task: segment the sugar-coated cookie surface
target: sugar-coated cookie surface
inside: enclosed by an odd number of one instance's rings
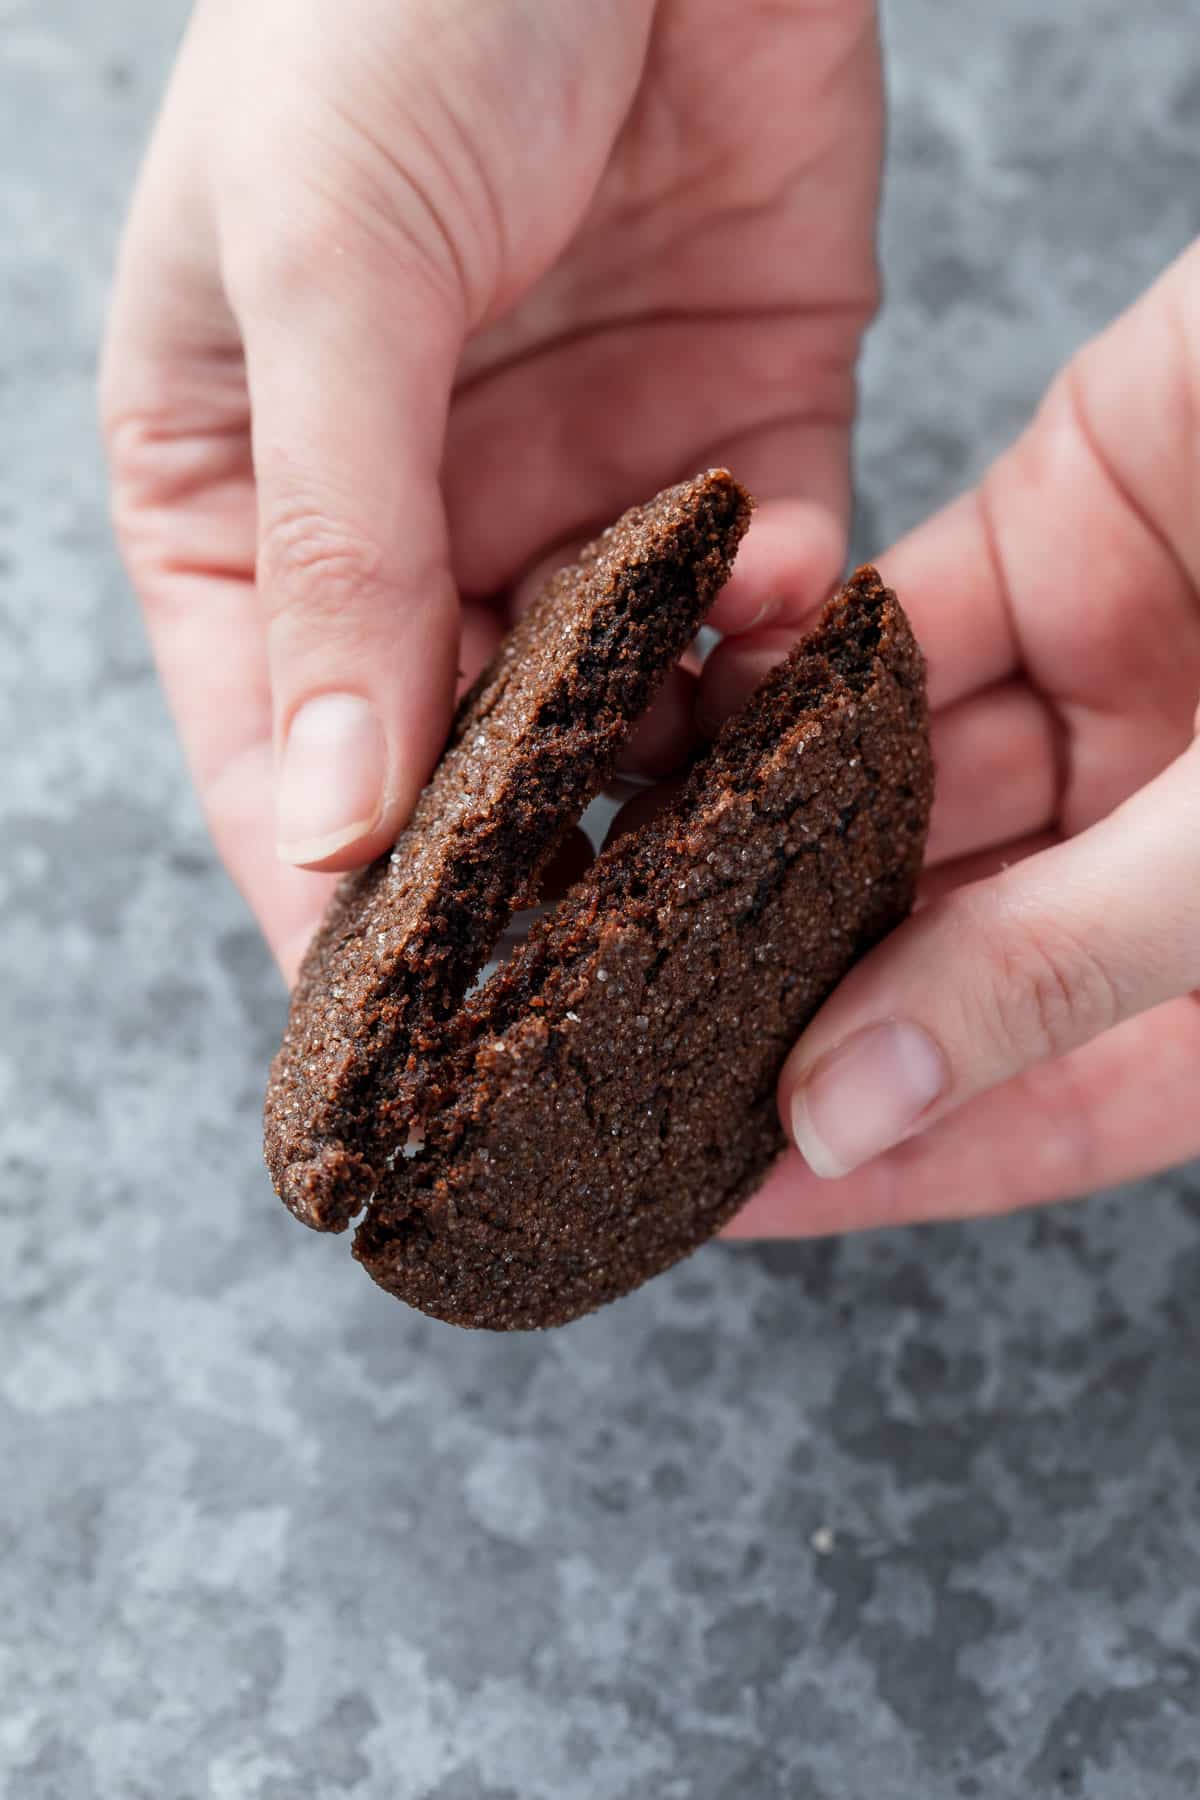
[[[830,603],[817,630],[774,671],[697,766],[672,808],[607,851],[505,967],[458,1010],[458,1048],[425,1068],[425,1147],[386,1171],[355,1239],[354,1253],[383,1287],[426,1312],[459,1325],[504,1329],[557,1325],[632,1289],[707,1240],[755,1188],[784,1144],[774,1105],[777,1078],[792,1041],[851,966],[911,909],[933,797],[922,658],[894,595],[866,568]]]
[[[272,1068],[265,1106],[265,1153],[278,1193],[297,1217],[319,1229],[342,1230],[378,1187],[412,1123],[413,1089],[471,980],[564,834],[611,771],[621,745],[669,668],[695,635],[706,610],[726,579],[749,518],[750,501],[728,472],[714,469],[631,511],[547,584],[461,706],[446,750],[394,852],[342,883],[302,967],[284,1040]]]

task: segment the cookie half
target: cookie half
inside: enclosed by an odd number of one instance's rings
[[[452,1035],[425,1064],[418,1093],[426,1140],[416,1155],[394,1157],[355,1236],[354,1254],[385,1289],[427,1313],[459,1325],[511,1330],[560,1324],[631,1290],[711,1237],[758,1185],[785,1142],[776,1114],[775,1087],[789,1047],[850,967],[911,910],[933,797],[922,658],[894,594],[866,567],[829,604],[818,628],[774,671],[700,761],[671,808],[609,849],[493,979],[458,1007]]]
[[[544,864],[613,768],[619,749],[673,663],[690,643],[729,570],[750,516],[749,498],[725,470],[714,470],[672,489],[627,514],[545,587],[458,711],[447,749],[394,851],[341,884],[302,967],[282,1046],[272,1067],[265,1107],[265,1154],[277,1191],[295,1216],[318,1229],[341,1230],[366,1202],[410,1129],[415,1084],[460,1001],[512,914],[534,890]]]

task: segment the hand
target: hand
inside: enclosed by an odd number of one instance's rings
[[[732,1229],[739,1235],[789,1235],[996,1211],[1116,1184],[1200,1153],[1200,720],[1200,245],[1058,378],[1030,429],[976,490],[903,541],[883,564],[927,650],[938,783],[924,906],[849,976],[795,1048],[780,1084],[781,1113],[811,1165],[790,1152]],[[711,712],[727,710],[779,649],[753,634],[727,640],[706,668],[703,699]],[[748,617],[762,598],[746,573],[735,601]],[[776,605],[788,609],[787,584],[775,569]]]
[[[880,139],[879,59],[871,0],[491,0],[342,0],[200,0],[141,177],[121,255],[101,384],[119,540],[146,608],[158,660],[217,844],[290,974],[325,903],[329,874],[368,860],[394,840],[437,754],[449,720],[457,670],[473,674],[495,645],[515,589],[533,566],[668,481],[724,460],[761,496],[790,495],[789,540],[814,593],[827,587],[842,563],[848,502],[847,449],[858,341],[876,301],[873,235]],[[685,715],[688,677],[681,671],[659,710]]]

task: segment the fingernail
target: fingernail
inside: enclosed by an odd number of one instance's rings
[[[327,693],[308,701],[294,715],[287,734],[278,780],[276,808],[278,851],[282,860],[299,865],[318,863],[371,832],[382,810],[386,765],[386,741],[378,717],[366,699],[351,694]]]
[[[906,1022],[890,1021],[858,1031],[819,1060],[808,1071],[792,1100],[791,1115],[794,1141],[813,1171],[822,1178],[843,1176],[902,1140],[946,1087],[947,1074],[941,1050],[922,1028]]]
[[[761,604],[758,610],[741,630],[747,634],[768,623],[776,617],[782,602],[782,594],[772,593]]]

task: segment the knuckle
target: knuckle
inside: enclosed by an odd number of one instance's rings
[[[101,414],[101,435],[109,472],[108,506],[112,527],[126,564],[140,587],[146,574],[157,567],[165,552],[160,489],[162,485],[162,433],[156,421],[144,414],[121,410],[115,405]]]
[[[131,410],[116,393],[102,393],[99,414],[101,437],[112,481],[122,487],[140,488],[155,471],[160,461],[159,451],[163,435],[160,422],[144,410]]]
[[[1076,1044],[1083,1001],[1077,969],[1068,965],[1059,945],[1045,933],[1031,937],[1008,957],[1015,978],[1008,984],[1012,997],[1008,1003],[1010,1034],[1028,1040],[1028,1048],[1042,1057],[1055,1057]]]
[[[270,620],[299,611],[330,622],[357,608],[365,597],[373,596],[383,586],[383,557],[379,544],[309,503],[299,503],[281,509],[261,530],[258,557],[258,583]]]
[[[209,495],[229,473],[232,459],[229,428],[194,416],[165,398],[161,403],[148,397],[133,405],[116,398],[100,420],[109,476],[108,500],[111,523],[125,563],[148,611],[161,610],[160,594],[175,591],[170,577],[228,565],[243,573],[250,559],[250,528],[224,526],[217,555],[208,557],[204,532],[197,529]],[[235,564],[231,562],[236,546],[245,545]]]
[[[1016,1047],[1024,1060],[1044,1060],[1061,1056],[1116,1024],[1121,1014],[1115,985],[1099,958],[1081,935],[1055,920],[1020,920],[992,934],[989,967],[990,978],[984,989],[985,1024],[993,1037],[1006,1047]]]

